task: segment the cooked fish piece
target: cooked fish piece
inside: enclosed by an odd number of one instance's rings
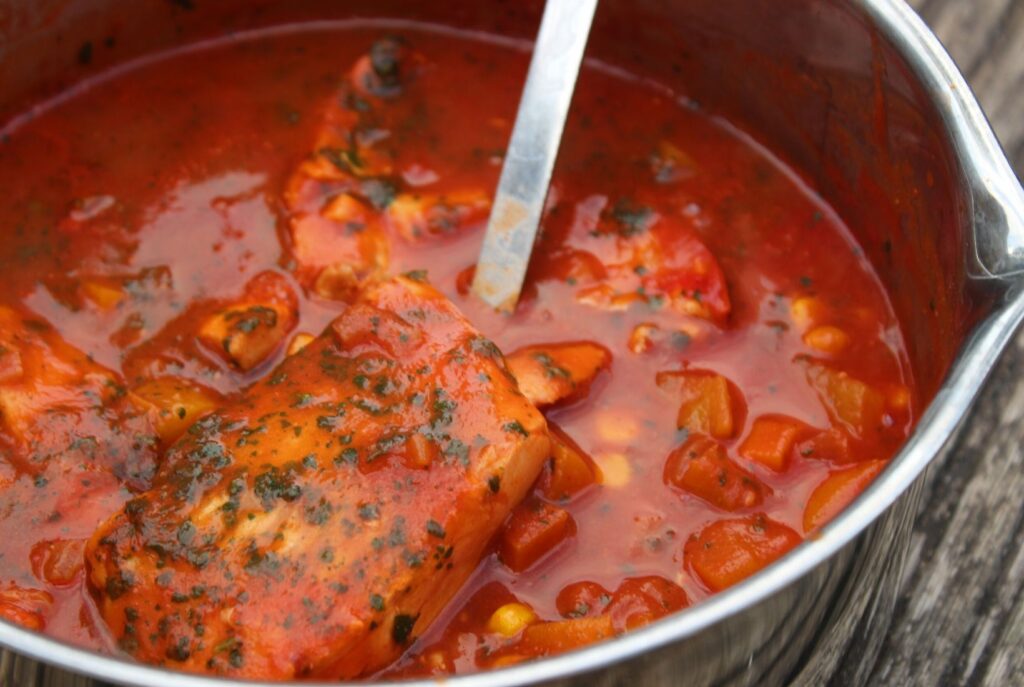
[[[120,648],[141,660],[192,670],[258,678],[353,678],[371,673],[393,661],[438,615],[478,563],[490,539],[536,478],[550,450],[545,419],[518,389],[497,348],[472,328],[449,301],[426,284],[398,277],[369,289],[322,334],[227,406],[197,422],[168,452],[150,489],[99,528],[86,548],[88,576],[100,610]]]

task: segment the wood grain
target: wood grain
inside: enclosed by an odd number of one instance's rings
[[[930,469],[895,616],[870,682],[875,685],[1024,685],[1024,451],[1024,338],[1021,334],[1000,362],[959,438]],[[1024,4],[1020,0],[914,0],[910,2],[933,28],[961,68],[985,109],[1019,176],[1024,172]]]

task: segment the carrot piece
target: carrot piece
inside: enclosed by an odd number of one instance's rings
[[[795,442],[807,429],[802,423],[790,418],[779,416],[764,416],[755,420],[749,433],[739,448],[739,454],[744,458],[761,464],[777,472],[783,472],[786,468]]]
[[[804,530],[808,532],[826,524],[855,499],[875,478],[885,467],[886,461],[872,460],[852,467],[832,472],[812,491],[805,509],[803,519]]]
[[[548,498],[554,500],[564,500],[572,497],[597,482],[598,468],[586,453],[565,433],[549,423],[552,451],[551,469],[544,475],[541,484],[542,492]]]
[[[537,406],[542,407],[585,395],[590,384],[599,373],[611,365],[612,357],[610,352],[598,343],[580,342],[536,345],[522,348],[506,356],[507,367],[516,380],[523,394]]]
[[[626,579],[616,591],[609,607],[609,611],[614,629],[619,632],[643,626],[689,605],[689,600],[684,590],[676,584],[660,576],[645,576]]]
[[[560,614],[566,618],[576,618],[603,614],[612,598],[611,593],[601,585],[590,581],[579,581],[564,587],[558,594],[556,598],[556,606]]]
[[[584,617],[566,620],[541,623],[531,625],[524,630],[522,643],[526,649],[535,655],[545,655],[561,653],[612,637],[614,630],[611,619],[607,614],[593,617]]]
[[[721,509],[731,511],[761,505],[765,494],[771,494],[771,489],[760,482],[754,475],[743,469],[727,458],[724,447],[716,441],[701,435],[692,435],[684,444],[671,452],[665,465],[664,478],[666,482],[704,500]]]
[[[60,539],[41,541],[34,545],[30,554],[30,559],[33,572],[37,579],[58,586],[67,586],[75,582],[84,568],[84,558],[85,540],[75,539],[70,540]]]
[[[837,371],[820,364],[812,363],[807,367],[807,374],[810,384],[817,392],[833,420],[843,423],[847,427],[858,437],[863,438],[880,427],[884,410],[885,400],[881,393],[865,383],[850,376],[846,372]]]
[[[789,527],[770,519],[763,513],[742,518],[722,520],[710,524],[698,533],[691,536],[684,547],[684,558],[687,564],[711,591],[717,592],[737,583],[762,569],[783,555],[802,541],[801,537]]]
[[[659,387],[682,398],[677,417],[677,427],[723,439],[732,437],[736,425],[732,390],[729,381],[721,375],[700,371],[672,371],[657,373],[656,381]]]
[[[515,572],[520,572],[528,568],[566,539],[575,534],[575,522],[568,512],[539,500],[534,499],[518,506],[510,517],[503,530],[499,547],[499,556],[503,563]]]
[[[843,430],[838,428],[831,428],[820,432],[797,444],[796,449],[798,454],[803,457],[829,461],[838,464],[848,463],[852,460],[849,435]]]

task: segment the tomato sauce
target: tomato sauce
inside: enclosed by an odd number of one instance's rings
[[[596,468],[598,484],[552,499],[543,475],[528,505],[554,509],[567,524],[540,553],[510,568],[502,533],[445,612],[384,675],[459,674],[560,651],[642,624],[696,602],[752,573],[825,523],[877,474],[907,436],[915,418],[915,393],[900,331],[884,289],[842,221],[803,178],[752,137],[679,94],[608,66],[588,62],[581,77],[523,299],[512,317],[493,313],[466,292],[530,55],[525,44],[417,25],[318,24],[244,35],[157,56],[82,85],[5,128],[0,148],[2,301],[26,327],[84,353],[62,393],[67,404],[91,389],[90,364],[111,372],[105,387],[132,390],[155,378],[181,378],[223,401],[264,376],[287,355],[284,345],[244,372],[195,343],[197,324],[259,274],[270,270],[297,295],[295,332],[318,333],[346,307],[311,289],[289,220],[296,210],[284,194],[295,169],[313,152],[319,131],[339,97],[339,84],[382,38],[397,37],[412,77],[354,130],[388,159],[395,185],[412,198],[479,198],[407,238],[390,236],[389,273],[421,272],[507,354],[528,345],[589,341],[611,352],[611,364],[579,395],[544,411]],[[91,600],[81,565],[82,543],[143,484],[162,451],[128,420],[109,412],[124,394],[99,392],[96,412],[71,429],[75,446],[47,446],[44,421],[21,437],[4,424],[0,465],[0,615],[81,646],[115,652]],[[611,606],[615,626],[573,636],[519,635],[523,624],[599,618]]]

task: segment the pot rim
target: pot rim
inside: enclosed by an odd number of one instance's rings
[[[444,678],[451,687],[510,687],[537,683],[593,671],[692,636],[764,600],[802,578],[857,537],[903,495],[934,458],[966,414],[992,368],[1024,317],[1024,288],[1003,302],[966,340],[954,365],[911,436],[879,477],[857,499],[814,538],[806,541],[780,560],[737,585],[676,614],[615,639],[557,656],[500,669]],[[1024,274],[1024,192],[970,88],[939,40],[904,0],[850,0],[874,22],[874,28],[897,50],[923,85],[943,121],[964,176],[971,206],[975,243],[985,243],[993,235],[1000,252],[995,261],[979,260],[984,278],[1010,279]],[[182,687],[223,687],[279,683],[228,679],[183,673],[95,653],[0,620],[0,647],[61,668],[114,683],[160,687],[171,682]],[[435,678],[372,683],[378,687],[390,685],[425,687],[438,684]]]

